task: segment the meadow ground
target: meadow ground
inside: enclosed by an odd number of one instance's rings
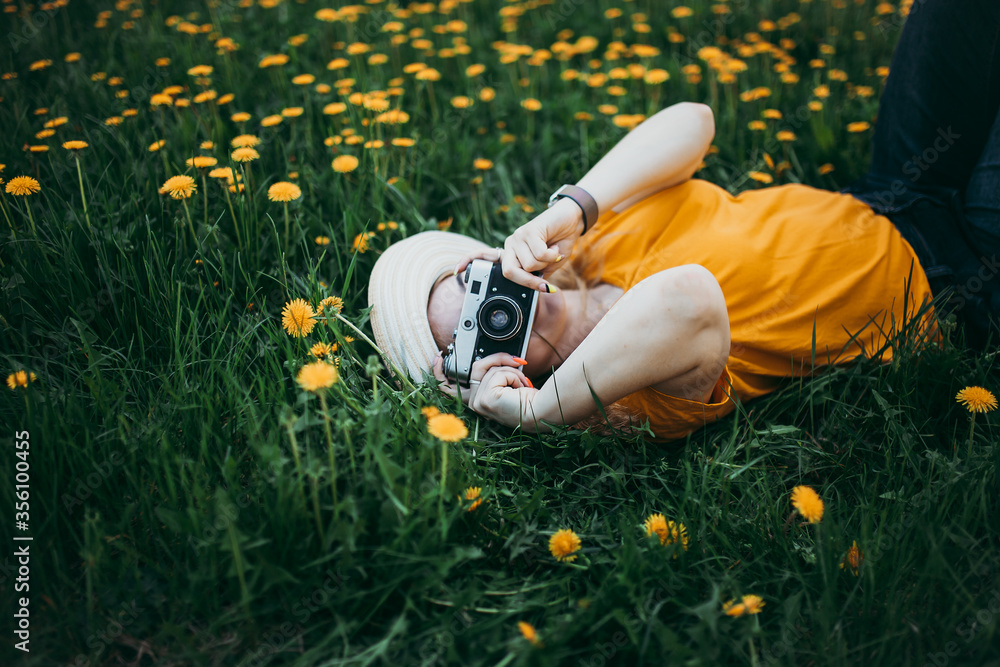
[[[866,169],[877,102],[908,5],[848,0],[692,1],[686,6],[643,0],[484,1],[336,6],[279,0],[2,2],[0,62],[0,355],[10,377],[0,399],[3,422],[0,583],[4,665],[765,664],[999,664],[1000,563],[995,413],[971,414],[955,397],[967,385],[1000,389],[994,355],[968,352],[954,332],[940,349],[913,350],[901,335],[892,363],[861,363],[796,382],[672,447],[572,430],[536,437],[498,428],[429,389],[398,388],[383,372],[368,341],[366,283],[374,260],[390,243],[425,229],[449,228],[498,244],[562,182],[572,182],[643,117],[682,99],[710,103],[718,126],[713,149],[697,175],[735,191],[794,181],[836,190]],[[323,312],[292,337],[282,325],[282,308],[296,298]],[[22,597],[27,600],[30,654],[15,650]],[[316,392],[301,389],[299,371],[319,355],[335,365],[310,374]],[[816,499],[791,503],[797,485],[817,491]],[[29,564],[20,572],[15,551],[30,544]],[[462,421],[426,419],[431,406]]]

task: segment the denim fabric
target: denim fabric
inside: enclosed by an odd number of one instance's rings
[[[1000,339],[1000,294],[1000,85],[1000,3],[996,0],[915,0],[900,36],[880,103],[873,141],[873,156],[868,174],[841,190],[869,204],[875,212],[887,216],[914,249],[935,294],[945,300],[943,313],[954,312],[965,328],[966,340],[972,347],[983,348],[992,332],[994,341]]]

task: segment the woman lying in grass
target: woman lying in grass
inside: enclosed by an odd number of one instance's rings
[[[968,340],[982,346],[995,308],[996,258],[982,250],[1000,245],[1000,189],[996,170],[1000,168],[1000,85],[976,85],[1000,77],[1000,3],[964,2],[960,9],[941,0],[930,0],[915,6],[901,35],[879,111],[871,170],[842,194],[791,183],[733,196],[718,186],[692,177],[713,141],[714,121],[709,106],[682,102],[657,113],[628,134],[581,179],[574,190],[509,236],[501,250],[455,234],[428,231],[395,244],[378,260],[369,284],[373,327],[380,347],[392,362],[418,380],[431,369],[445,391],[460,396],[478,414],[534,433],[555,424],[601,422],[599,403],[615,425],[647,418],[657,440],[678,439],[735,409],[734,399],[745,401],[774,391],[782,380],[863,356],[891,359],[893,338],[906,326],[921,342],[938,337],[931,297],[941,296],[964,324]],[[445,377],[441,353],[452,340],[467,289],[461,273],[473,258],[501,262],[505,278],[541,293],[525,360],[500,352],[473,364],[467,389]],[[938,54],[955,52],[959,42],[968,59],[941,59]],[[974,35],[942,30],[941,25],[959,25]]]

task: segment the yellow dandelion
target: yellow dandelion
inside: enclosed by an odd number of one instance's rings
[[[345,103],[337,102],[328,104],[323,108],[323,114],[328,115],[336,115],[342,113],[347,109],[347,105]]]
[[[438,408],[434,406],[428,406],[421,409],[421,413],[427,420],[440,414],[441,414]]]
[[[984,413],[996,409],[997,405],[997,400],[993,393],[983,387],[977,386],[970,386],[960,390],[956,396],[956,400],[960,403],[971,413]]]
[[[258,145],[260,140],[257,136],[248,134],[243,134],[233,138],[230,145],[234,148],[243,148],[247,147],[252,148]]]
[[[187,73],[192,76],[196,76],[203,77],[211,75],[213,71],[213,67],[208,65],[198,65],[188,69]]]
[[[662,514],[657,513],[649,515],[644,523],[647,536],[658,535],[661,545],[667,545],[679,542],[685,551],[688,549],[689,539],[686,528],[683,523],[674,522],[673,520],[667,521]],[[677,555],[675,552],[674,556],[676,559]]]
[[[405,137],[400,137],[391,139],[391,145],[399,147],[411,147],[415,145],[415,140],[411,138]]]
[[[840,568],[843,569],[848,566],[854,575],[858,576],[860,566],[863,561],[863,551],[859,550],[857,544],[855,539],[840,564]]]
[[[82,150],[90,145],[87,142],[79,140],[71,140],[63,143],[62,147],[67,150],[76,151]]]
[[[148,148],[149,152],[156,152],[160,150],[164,146],[166,142],[165,140],[159,140],[152,143]]]
[[[6,193],[18,196],[30,196],[40,191],[40,183],[35,179],[29,176],[16,176],[7,182],[5,188]]]
[[[427,420],[427,427],[428,431],[433,437],[446,442],[456,442],[461,440],[468,436],[468,430],[463,421],[455,415],[446,413],[442,413],[432,417]]]
[[[415,77],[417,80],[434,82],[441,79],[441,75],[439,71],[431,67],[427,67],[416,72]]]
[[[29,151],[33,153],[47,152],[49,150],[49,146],[45,145],[32,145],[28,147]]]
[[[218,161],[216,158],[207,156],[197,156],[186,160],[187,167],[204,168],[214,167]]]
[[[478,170],[484,171],[492,169],[494,165],[492,161],[484,158],[476,158],[473,163],[474,168]]]
[[[283,121],[283,117],[280,115],[270,115],[260,120],[263,127],[270,127],[275,126],[279,124]]]
[[[642,78],[644,82],[650,85],[657,85],[669,80],[670,76],[668,71],[659,68],[646,71]]]
[[[800,485],[792,489],[791,502],[800,515],[811,523],[818,523],[822,518],[824,511],[824,505],[822,500],[816,492],[810,486]]]
[[[825,163],[818,168],[818,174],[824,175],[830,173],[834,171],[834,165],[830,163]]]
[[[315,76],[311,74],[301,74],[296,76],[292,78],[292,83],[296,85],[309,85],[315,82]]]
[[[740,603],[736,603],[735,600],[728,600],[723,606],[723,611],[729,616],[737,617],[747,614],[755,614],[760,613],[765,603],[759,595],[743,595]]]
[[[251,114],[244,112],[238,112],[231,115],[231,121],[238,123],[242,123],[250,120]]]
[[[539,111],[542,107],[542,103],[537,99],[533,98],[529,98],[522,101],[521,104],[522,107],[530,111]]]
[[[268,190],[268,197],[270,201],[287,202],[300,198],[302,193],[300,187],[290,182],[281,181],[283,182],[277,182],[271,185]]]
[[[779,131],[776,135],[777,141],[787,142],[791,142],[796,140],[796,136],[794,132],[788,130]]]
[[[323,314],[327,308],[336,313],[342,312],[344,304],[342,298],[335,296],[328,296],[319,303],[317,310],[317,314]]]
[[[284,305],[282,312],[282,324],[289,336],[298,337],[303,337],[309,334],[316,325],[315,313],[310,305],[303,299],[295,299]]]
[[[870,128],[870,123],[863,121],[853,122],[847,125],[847,131],[851,133],[858,133],[866,131]]]
[[[8,387],[12,390],[15,390],[19,387],[27,387],[29,382],[29,375],[24,369],[8,375],[6,382]],[[30,373],[30,380],[33,381],[37,378],[34,373]]]
[[[208,174],[209,177],[219,179],[225,179],[231,181],[235,181],[237,176],[233,171],[231,167],[220,167],[210,171]]]
[[[517,625],[520,632],[524,638],[526,640],[534,646],[538,647],[542,646],[542,642],[539,640],[537,632],[533,625],[523,621],[519,621]]]
[[[317,392],[323,389],[329,388],[339,380],[339,373],[334,365],[321,361],[317,361],[305,365],[301,368],[296,377],[296,381],[302,389],[312,392]]]
[[[569,529],[561,529],[552,535],[549,541],[549,549],[551,554],[560,562],[571,562],[577,558],[576,552],[580,550],[581,546],[581,540],[573,530]]]
[[[174,176],[167,180],[159,190],[160,194],[168,194],[175,199],[186,199],[191,197],[195,192],[197,188],[195,181],[191,176],[183,175]]]
[[[314,240],[316,244],[322,246],[329,245],[331,241],[330,237],[320,235],[322,236],[316,236]]]
[[[315,357],[320,358],[332,355],[336,352],[338,347],[337,343],[333,343],[331,344],[323,342],[318,342],[311,347],[310,351]]]
[[[464,499],[467,501],[473,501],[471,505],[467,509],[468,512],[472,512],[481,505],[483,501],[481,497],[481,487],[468,487],[464,493]]]
[[[751,171],[747,174],[749,178],[755,181],[760,182],[765,184],[769,184],[773,182],[773,177],[766,173],[758,171]]]
[[[348,173],[353,171],[359,166],[359,161],[357,157],[350,155],[342,155],[335,158],[332,162],[332,168],[339,173]]]
[[[281,116],[288,118],[292,118],[301,116],[304,112],[304,107],[290,107],[288,108],[284,108],[281,112]]]
[[[231,154],[232,160],[239,162],[249,162],[257,159],[260,157],[256,149],[249,147],[241,147],[235,149]]]

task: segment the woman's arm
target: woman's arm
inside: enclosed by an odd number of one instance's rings
[[[622,297],[540,389],[526,387],[509,365],[494,365],[487,370],[469,400],[469,406],[478,413],[510,426],[520,425],[528,432],[548,431],[546,424],[574,424],[597,410],[591,390],[605,406],[641,388],[650,387],[670,395],[702,402],[709,397],[727,361],[730,344],[729,322],[723,295],[717,281],[707,269],[698,265],[684,265],[660,272],[640,282]]]
[[[619,141],[577,184],[595,198],[601,211],[623,208],[658,191],[688,180],[694,174],[711,145],[715,130],[713,113],[710,107],[701,103],[681,102],[661,110],[639,125]]]
[[[658,191],[685,181],[693,175],[710,146],[714,136],[714,118],[710,107],[700,103],[681,102],[673,105],[653,115],[626,135],[575,184],[593,195],[601,212],[625,207]],[[548,275],[558,268],[557,257],[567,258],[583,230],[582,210],[571,200],[562,198],[556,204],[520,227],[506,239],[502,260],[503,274],[509,279],[533,289],[544,291]],[[455,269],[459,272],[477,255],[462,260]],[[541,277],[531,274],[540,270],[544,272]],[[490,253],[489,259],[495,260],[495,254]]]

